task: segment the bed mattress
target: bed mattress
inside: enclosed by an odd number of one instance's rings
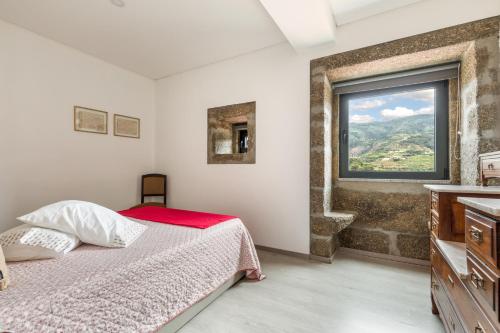
[[[248,231],[239,219],[233,219],[207,229],[197,229],[135,220],[148,226],[144,234],[128,248],[105,248],[86,244],[60,258],[56,259],[14,263],[9,265],[12,283],[8,289],[0,294],[0,330],[18,332],[150,332],[157,330],[216,289],[238,272],[245,271],[248,278],[261,280],[262,276],[256,251]]]

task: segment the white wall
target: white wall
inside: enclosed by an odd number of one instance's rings
[[[409,36],[500,14],[500,0],[428,0],[340,27],[337,30],[337,46],[324,46],[297,55],[286,43],[253,53],[160,80],[157,85],[156,168],[169,174],[169,204],[174,207],[230,213],[241,216],[250,230],[257,244],[304,253],[309,253],[309,61],[315,58]],[[257,163],[253,165],[206,165],[207,120],[206,108],[254,100],[257,102]]]
[[[153,164],[154,81],[144,78],[12,25],[0,21],[0,232],[16,224],[15,217],[56,200],[72,198],[93,201],[114,209],[126,208],[136,203],[138,199],[140,174],[151,171]],[[74,132],[73,127],[73,105],[79,105],[108,111],[109,135]],[[113,112],[142,118],[141,140],[112,136],[112,118]]]
[[[308,72],[303,63],[286,44],[271,49],[159,81],[157,88],[157,148],[156,152],[157,168],[169,175],[169,205],[180,208],[219,212],[241,216],[258,244],[308,253],[308,189],[309,103],[304,93],[308,91]],[[207,108],[256,100],[256,165],[207,165],[206,149],[207,143]]]

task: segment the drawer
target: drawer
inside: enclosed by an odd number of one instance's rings
[[[431,275],[431,279],[432,293],[438,308],[440,317],[442,320],[448,332],[459,333],[465,333],[465,331],[444,289],[440,280],[437,276],[436,272],[432,269]]]
[[[498,306],[498,277],[488,268],[483,264],[469,252],[467,254],[467,266],[469,275],[466,281],[466,286],[467,288],[492,320],[497,320],[498,316],[495,312]]]
[[[439,217],[439,194],[436,192],[431,192],[431,215],[433,215],[437,217]]]
[[[431,214],[430,229],[430,230],[432,234],[435,238],[438,238],[439,232],[439,221],[435,216]]]
[[[461,315],[463,320],[464,326],[467,332],[480,333],[491,333],[498,332],[486,317],[477,304],[474,300],[470,299],[467,301],[460,300],[456,301],[457,307]]]
[[[444,311],[443,307],[450,305],[447,297],[444,291],[444,289],[440,281],[437,277],[438,275],[434,269],[431,269],[431,290],[434,296],[435,301],[438,303],[439,307],[440,313]]]
[[[431,240],[431,247],[430,251],[431,255],[431,264],[432,268],[441,280],[448,288],[451,292],[456,283],[460,284],[460,280],[453,270],[449,265],[446,260],[443,256],[440,250],[434,241],[435,240]]]
[[[497,332],[486,315],[481,309],[470,293],[465,287],[464,285],[456,275],[452,274],[447,274],[446,279],[443,283],[448,291],[450,296],[453,300],[453,304],[463,320],[463,323],[467,332],[484,333]]]
[[[443,283],[445,285],[451,296],[460,298],[464,297],[463,289],[465,289],[460,279],[454,272],[451,267],[447,264],[445,260],[441,257],[442,262],[443,260],[441,271],[438,275]]]
[[[466,332],[472,332],[476,333],[487,332],[499,332],[493,326],[488,318],[493,318],[486,315],[475,300],[471,293],[466,287],[464,283],[454,272],[443,257],[436,245],[432,242],[431,252],[433,248],[436,251],[435,258],[432,263],[434,274],[437,276],[440,283],[439,287],[446,290],[447,295],[452,301],[450,304],[451,308],[456,310],[459,318],[461,318]],[[434,292],[435,298],[439,295]],[[449,331],[453,332],[450,326]],[[460,326],[455,325],[456,329]],[[436,262],[436,268],[433,267]],[[435,291],[435,286],[432,291]]]
[[[495,221],[485,216],[481,215],[469,210],[466,210],[465,217],[465,230],[466,228],[465,240],[467,248],[472,252],[490,263],[496,267],[497,265],[497,255],[496,251],[497,247],[496,236],[497,230]]]
[[[440,275],[441,275],[443,264],[443,260],[436,245],[432,239],[430,243],[431,245],[430,252],[431,264],[432,268]]]

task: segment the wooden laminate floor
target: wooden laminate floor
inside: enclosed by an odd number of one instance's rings
[[[325,264],[263,251],[258,251],[266,278],[260,282],[243,281],[236,285],[225,293],[182,328],[178,333],[220,333],[229,332],[233,333],[302,332],[334,332],[338,333],[391,332],[404,333],[421,332],[430,333],[437,332],[441,333],[445,331],[438,318],[431,313],[429,278],[428,268],[363,257],[358,255],[342,253],[336,255],[333,265]]]

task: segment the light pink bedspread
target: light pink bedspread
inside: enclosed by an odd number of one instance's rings
[[[239,219],[234,219],[207,229],[197,229],[140,221],[149,227],[142,236],[128,248],[106,248],[88,245],[84,245],[59,259],[43,260],[10,264],[12,285],[5,291],[0,293],[0,330],[10,330],[16,332],[153,332],[219,287],[238,271],[245,271],[248,278],[261,280],[262,276],[257,255],[249,233]]]

